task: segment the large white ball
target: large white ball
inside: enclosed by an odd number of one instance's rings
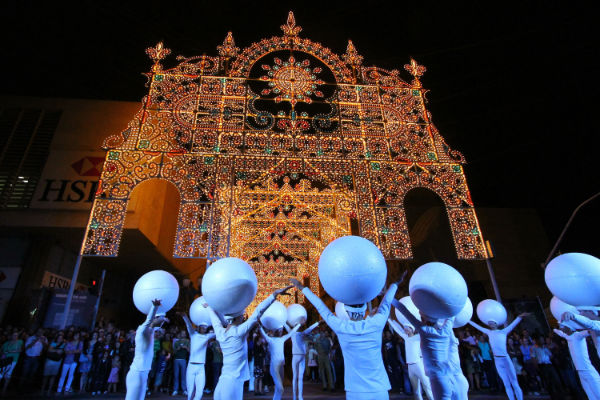
[[[431,318],[439,319],[452,317],[458,314],[464,308],[468,293],[466,282],[460,273],[452,267],[446,264],[438,262],[431,262],[421,266],[415,271],[410,280],[409,287],[410,296],[416,306],[422,313]]]
[[[559,322],[561,322],[562,315],[566,312],[571,312],[574,314],[579,314],[579,311],[575,307],[564,302],[555,296],[551,299],[550,306],[550,310],[555,319]],[[563,323],[563,324],[569,327],[574,330],[580,330],[581,328],[580,326],[572,321],[567,321]]]
[[[493,321],[499,326],[503,325],[507,319],[507,312],[503,305],[497,301],[492,299],[487,299],[480,302],[477,307],[477,315],[481,322],[485,324],[489,324],[489,322]]]
[[[398,301],[403,304],[418,320],[422,320],[420,315],[419,310],[414,304],[410,296],[405,296]],[[396,318],[403,326],[407,326],[414,327],[404,316],[398,309],[395,309]]]
[[[593,306],[600,305],[600,259],[587,254],[579,253],[565,253],[553,259],[547,266],[545,272],[545,278],[546,284],[551,292],[562,301],[575,307],[582,306]]]
[[[262,316],[260,320],[263,326],[269,330],[276,330],[281,329],[284,325],[287,319],[287,310],[284,304],[278,301],[274,301],[265,311]]]
[[[152,302],[155,298],[161,300],[161,305],[157,311],[158,314],[168,312],[177,302],[179,294],[179,286],[175,277],[167,271],[161,270],[153,270],[141,276],[135,284],[133,291],[133,300],[136,308],[144,314],[148,314],[152,305]]]
[[[386,263],[382,253],[373,243],[366,239],[358,236],[345,236],[332,241],[322,252],[319,259],[318,270],[320,282],[327,293],[336,300],[351,305],[364,304],[377,296],[381,291],[386,283],[387,271]]]
[[[472,319],[473,311],[473,306],[471,301],[468,297],[465,305],[461,311],[455,317],[453,324],[453,328],[459,328],[464,326]]]
[[[212,324],[209,313],[208,309],[203,306],[205,302],[204,297],[199,297],[193,301],[190,307],[189,314],[190,320],[195,324],[199,326],[211,326]]]
[[[299,324],[304,324],[307,319],[307,311],[302,305],[298,304],[291,304],[287,309],[287,321],[289,325],[293,327]]]
[[[254,271],[248,263],[238,258],[231,257],[220,259],[208,267],[202,279],[202,293],[208,305],[214,310],[226,315],[237,315],[242,314],[246,307],[251,303],[255,296],[257,291],[257,279]]]
[[[335,313],[337,317],[343,320],[348,320],[350,319],[345,307],[344,303],[337,301],[335,307]]]

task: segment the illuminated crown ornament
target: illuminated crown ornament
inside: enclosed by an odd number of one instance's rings
[[[415,60],[411,58],[410,64],[408,64],[404,65],[405,70],[409,72],[414,78],[413,84],[417,86],[421,86],[421,84],[419,78],[423,75],[426,70],[427,69],[423,66],[418,64]]]
[[[344,61],[353,67],[357,67],[361,65],[363,60],[363,57],[359,55],[352,41],[353,40],[348,40],[348,44],[347,47],[346,52],[342,57]]]
[[[294,37],[298,35],[302,30],[301,26],[296,26],[296,23],[293,11],[289,11],[287,21],[285,25],[281,25],[281,27],[280,27],[283,31],[285,36],[288,37]]]
[[[235,42],[233,37],[232,32],[228,32],[226,37],[222,45],[217,46],[218,53],[220,57],[229,58],[236,57],[238,54],[240,49],[235,46]]]
[[[171,50],[165,47],[162,41],[154,47],[150,47],[146,49],[146,54],[153,60],[154,64],[153,69],[156,70],[160,70],[161,68],[160,61],[164,59],[168,55],[171,53]]]

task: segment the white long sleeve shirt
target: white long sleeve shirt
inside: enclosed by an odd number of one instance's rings
[[[292,355],[306,355],[306,338],[320,323],[316,322],[308,328],[301,332],[299,331],[294,332],[291,337],[292,341]],[[290,332],[290,328],[285,324],[286,331]]]
[[[588,329],[600,333],[600,321],[592,320],[584,316],[577,314],[574,315],[575,322],[576,322],[581,326],[586,329]]]
[[[157,307],[153,305],[152,306],[145,321],[137,328],[135,338],[135,347],[134,358],[130,367],[131,369],[139,371],[149,371],[151,370],[154,353],[154,329],[150,326],[156,314]]]
[[[449,345],[448,362],[451,372],[455,375],[462,374],[460,363],[460,359],[458,347],[459,345],[459,340],[455,335],[453,330],[451,330],[452,334],[449,340]]]
[[[217,314],[209,306],[208,308],[211,321],[213,327],[223,355],[222,375],[235,379],[247,380],[250,378],[247,357],[248,353],[247,344],[247,337],[249,332],[258,320],[259,316],[275,301],[275,297],[271,295],[258,305],[251,316],[243,323],[239,325],[229,325],[227,328],[223,327],[221,320]]]
[[[506,348],[508,334],[522,321],[521,317],[517,317],[511,324],[506,327],[502,329],[498,329],[494,330],[483,327],[477,324],[472,321],[469,321],[469,324],[488,336],[489,340],[490,346],[495,357],[508,357],[507,346]]]
[[[344,360],[344,373],[345,391],[350,392],[363,393],[388,391],[391,387],[383,362],[382,353],[382,333],[390,313],[390,305],[397,290],[397,284],[392,284],[383,298],[376,313],[367,319],[359,321],[343,320],[339,318],[322,302],[320,298],[311,292],[309,288],[305,288],[301,291],[315,307],[323,319],[333,331],[337,334]]]
[[[452,320],[448,319],[441,325],[436,324],[432,325],[428,325],[418,320],[403,304],[398,301],[394,301],[394,305],[416,329],[419,333],[421,338],[420,345],[426,375],[430,377],[446,375],[450,368],[448,358],[450,339],[453,334],[452,329]]]
[[[586,331],[577,331],[569,335],[555,328],[553,332],[562,337],[567,341],[571,357],[574,365],[577,371],[593,370],[594,368],[589,358],[589,355],[587,347],[586,338],[590,334]]]
[[[407,364],[414,364],[418,362],[422,361],[422,356],[420,346],[420,334],[415,334],[409,337],[402,328],[396,321],[390,320],[390,324],[394,331],[404,340],[405,348],[405,360]]]
[[[278,362],[285,361],[284,350],[284,344],[292,335],[296,333],[300,325],[296,325],[289,333],[283,336],[279,337],[272,337],[267,334],[261,326],[260,330],[263,337],[267,342],[271,358],[271,362],[275,363]]]
[[[191,322],[187,316],[184,316],[184,321],[186,325],[187,330],[190,337],[190,353],[189,362],[191,363],[204,364],[206,360],[206,353],[207,345],[210,340],[216,336],[214,333],[210,333],[202,334],[194,330],[193,326]]]

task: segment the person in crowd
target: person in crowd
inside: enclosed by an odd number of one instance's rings
[[[386,329],[383,333],[383,358],[384,364],[391,386],[391,390],[394,392],[400,392],[402,384],[402,372],[397,353],[396,343],[390,331]]]
[[[154,379],[154,392],[157,393],[161,392],[161,388],[167,369],[167,365],[172,355],[164,349],[160,349],[157,354],[155,363],[156,363]]]
[[[344,380],[347,399],[367,399],[372,400],[389,399],[388,391],[391,387],[385,371],[382,355],[382,334],[388,319],[391,303],[394,299],[399,284],[404,278],[405,272],[399,282],[391,284],[380,303],[376,313],[365,320],[366,304],[351,306],[345,306],[349,311],[350,320],[343,320],[336,316],[309,288],[305,287],[296,279],[291,279],[292,284],[304,294],[306,298],[313,304],[325,322],[338,337],[344,357]]]
[[[334,342],[331,351],[331,357],[335,379],[335,388],[336,390],[344,388],[344,360],[342,350],[339,341],[336,336],[333,342]]]
[[[309,368],[310,382],[317,382],[318,376],[318,354],[313,343],[310,343],[309,345],[307,354],[308,362],[307,364]]]
[[[465,369],[469,383],[470,390],[481,391],[481,376],[482,370],[481,365],[483,360],[480,355],[480,351],[478,347],[472,346],[467,346],[465,352],[466,357],[464,358],[465,364]]]
[[[79,358],[78,366],[80,374],[79,389],[79,393],[84,393],[85,389],[88,382],[88,376],[91,369],[92,363],[92,346],[90,346],[90,340],[84,344],[83,349]]]
[[[161,303],[161,299],[155,299],[145,321],[137,328],[135,339],[135,355],[126,379],[126,388],[127,386],[126,400],[140,400],[144,399],[146,391],[148,374],[152,365],[154,346],[154,328],[157,328],[165,322],[169,322],[165,317],[156,315],[157,310]]]
[[[254,387],[256,395],[265,395],[264,390],[263,383],[266,360],[267,352],[268,351],[266,341],[261,337],[257,337],[253,347],[254,369],[255,386]]]
[[[120,348],[120,356],[122,363],[122,371],[124,376],[126,376],[129,370],[131,364],[133,360],[135,352],[135,341],[134,343],[135,335],[135,330],[129,330],[125,336]]]
[[[31,384],[31,381],[35,376],[39,368],[42,351],[48,346],[48,339],[44,336],[44,332],[42,329],[38,329],[35,334],[30,336],[25,342],[24,350],[25,354],[23,361],[19,386],[23,388],[24,384],[27,383]]]
[[[551,361],[552,354],[549,348],[548,349],[544,336],[537,339],[537,345],[534,349],[540,373],[543,383],[551,398],[552,399],[561,399],[563,398],[558,375]]]
[[[173,355],[174,361],[173,363],[174,379],[172,396],[178,395],[181,390],[185,396],[188,396],[186,379],[187,369],[187,362],[190,352],[190,341],[187,339],[185,330],[181,330],[178,335],[177,339],[174,340],[173,345]]]
[[[287,294],[288,287],[278,290],[261,302],[247,321],[243,322],[243,314],[234,316],[228,316],[225,327],[221,319],[207,304],[203,305],[208,308],[209,313],[213,327],[223,353],[223,365],[220,377],[215,390],[214,395],[214,400],[241,400],[243,396],[243,386],[245,381],[249,379],[249,375],[247,357],[247,335],[268,307],[275,301],[276,297],[283,294]]]
[[[209,346],[211,351],[212,361],[211,365],[212,367],[212,387],[213,393],[216,388],[221,374],[223,363],[223,354],[220,346],[218,340],[212,340]]]
[[[183,319],[190,337],[190,344],[191,348],[186,378],[187,386],[187,392],[188,400],[200,400],[204,392],[205,382],[206,381],[205,372],[206,354],[208,342],[215,337],[215,333],[208,333],[208,325],[199,325],[197,330],[195,330],[190,320],[186,314],[180,313]]]
[[[297,324],[288,334],[279,337],[279,333],[275,333],[274,336],[268,336],[259,320],[259,328],[262,336],[267,343],[271,361],[270,366],[270,373],[274,382],[274,391],[273,400],[280,400],[283,394],[284,389],[283,384],[283,369],[285,365],[284,348],[284,344],[299,328],[301,324]]]
[[[11,339],[3,343],[0,352],[0,357],[6,360],[6,363],[0,371],[0,381],[4,380],[2,388],[2,393],[5,394],[11,379],[14,369],[17,364],[20,355],[23,350],[23,341],[20,339],[18,331],[14,331],[11,335]]]
[[[477,342],[477,346],[479,347],[482,360],[483,360],[482,365],[483,371],[485,375],[489,390],[495,393],[498,389],[496,375],[493,364],[491,347],[488,341],[487,335],[480,335]]]
[[[316,335],[314,343],[318,356],[317,358],[319,375],[323,390],[334,390],[333,372],[331,366],[329,358],[332,343],[328,335],[327,329],[323,327],[320,332]]]
[[[108,379],[112,365],[108,350],[105,350],[97,361],[98,362],[94,363],[91,371],[91,387],[92,395],[99,395],[107,392]]]
[[[43,378],[41,391],[43,394],[46,389],[48,397],[49,396],[53,388],[54,383],[59,371],[64,355],[65,342],[63,332],[57,334],[56,339],[49,344],[46,354],[46,358],[43,370]]]
[[[108,383],[108,387],[107,391],[110,393],[117,393],[117,385],[119,382],[119,374],[121,367],[121,363],[119,355],[115,355],[112,360],[111,367],[107,382]]]
[[[64,387],[65,393],[71,393],[72,391],[71,387],[75,372],[83,347],[79,332],[74,332],[66,343],[64,350],[65,355],[63,361],[61,373],[57,389],[57,393],[61,393]],[[66,386],[65,383],[65,378],[66,380]]]

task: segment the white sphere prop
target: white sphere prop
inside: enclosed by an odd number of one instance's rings
[[[561,322],[562,316],[566,312],[571,312],[574,314],[579,314],[579,311],[573,306],[564,302],[555,296],[551,299],[550,306],[550,310],[555,319],[560,323],[569,327],[574,330],[580,330],[581,328],[580,326],[572,321]]]
[[[387,273],[387,268],[385,260],[379,248],[367,239],[357,236],[345,236],[332,241],[322,252],[319,259],[318,270],[320,282],[327,293],[336,300],[351,305],[363,304],[370,301],[380,293],[386,283]]]
[[[199,326],[211,326],[212,324],[209,313],[208,309],[204,307],[205,301],[204,297],[199,297],[193,301],[190,307],[189,314],[190,320],[195,324]]]
[[[335,307],[335,313],[337,317],[343,320],[348,320],[350,319],[345,307],[344,303],[337,301]]]
[[[208,305],[214,310],[226,315],[237,315],[242,314],[246,307],[251,303],[255,296],[257,291],[257,279],[254,271],[249,264],[238,258],[231,257],[220,259],[208,267],[202,279],[202,293]]]
[[[453,328],[459,328],[464,326],[472,319],[473,313],[473,306],[471,301],[468,297],[465,305],[461,311],[455,317],[453,324]]]
[[[271,330],[277,330],[282,328],[286,322],[287,318],[287,310],[285,306],[280,301],[276,301],[271,304],[263,314],[260,320],[262,324],[266,329]]]
[[[307,311],[302,305],[298,304],[291,304],[287,309],[287,321],[289,325],[293,327],[299,324],[304,324],[307,319]]]
[[[452,317],[458,314],[464,308],[468,294],[467,286],[465,281],[461,274],[454,268],[446,264],[438,262],[431,262],[421,266],[415,271],[410,280],[409,287],[410,296],[417,308],[425,315],[431,318],[439,319]]]
[[[495,300],[491,299],[487,299],[480,302],[477,307],[477,315],[481,322],[487,324],[491,321],[495,322],[499,326],[503,325],[507,319],[507,314],[506,310],[502,304]]]
[[[163,314],[169,311],[177,302],[179,294],[179,286],[176,278],[168,272],[163,270],[153,270],[141,276],[135,284],[133,291],[133,300],[136,308],[144,314],[148,314],[152,305],[152,301],[156,299],[161,300],[161,306],[157,309],[157,314]]]
[[[546,285],[553,294],[561,300],[566,303],[576,307],[581,306],[593,306],[600,305],[600,259],[590,255],[581,253],[565,253],[553,259],[547,266],[545,272],[545,277]]]
[[[405,296],[398,301],[403,304],[418,320],[421,320],[419,309],[415,306],[410,296]],[[396,318],[403,326],[407,326],[414,327],[404,316],[398,309],[395,309]]]

